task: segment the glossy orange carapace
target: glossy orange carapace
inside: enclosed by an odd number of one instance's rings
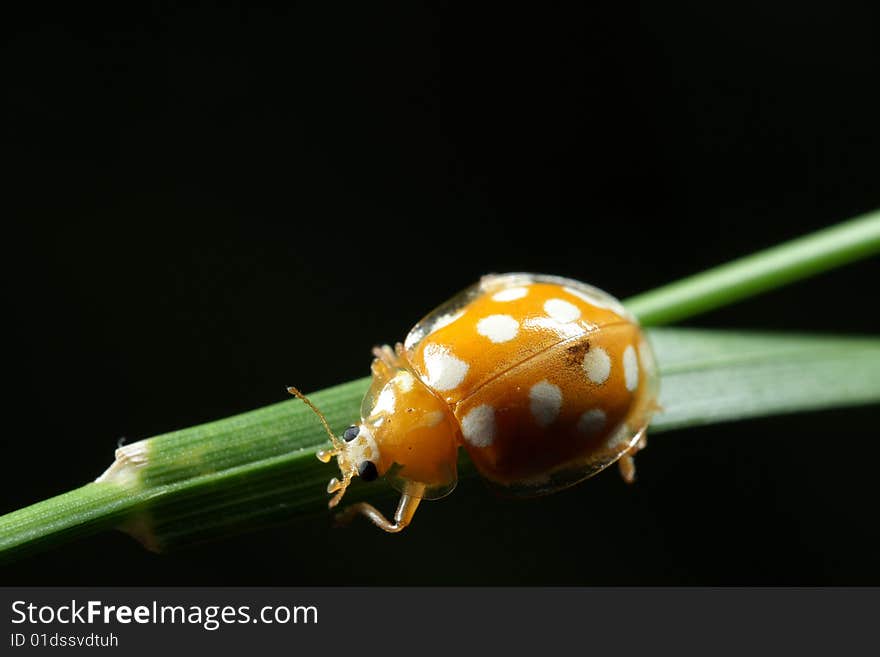
[[[370,504],[354,504],[343,513],[343,519],[362,513],[386,531],[398,531],[409,523],[420,500],[441,497],[455,488],[458,447],[464,447],[484,480],[505,495],[530,496],[548,493],[575,484],[619,460],[625,480],[633,480],[632,454],[643,446],[645,430],[656,405],[657,381],[652,352],[635,319],[614,298],[593,287],[569,279],[531,274],[489,275],[432,312],[414,327],[403,344],[375,349],[373,383],[363,402],[360,422],[346,430],[342,440],[333,437],[333,448],[318,454],[323,461],[336,456],[344,478],[332,480],[327,490],[336,493],[330,506],[337,504],[353,475],[368,479],[384,476],[403,494],[394,521],[389,521]]]

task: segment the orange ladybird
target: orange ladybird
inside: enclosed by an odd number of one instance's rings
[[[339,518],[344,521],[362,513],[387,532],[398,532],[409,524],[421,500],[442,498],[455,488],[458,448],[463,447],[486,482],[505,496],[528,497],[550,493],[578,483],[618,460],[624,480],[634,480],[633,454],[645,445],[645,431],[656,405],[658,382],[652,351],[637,322],[616,299],[595,287],[560,277],[519,273],[487,276],[431,312],[411,330],[404,343],[374,349],[373,382],[362,403],[360,424],[350,426],[339,439],[330,432],[333,447],[317,454],[326,463],[335,455],[343,478],[330,480],[331,508],[339,502],[354,475],[370,481],[382,475],[402,494],[393,522],[368,503],[357,503],[345,509]]]

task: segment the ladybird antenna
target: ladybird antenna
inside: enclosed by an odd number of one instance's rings
[[[342,442],[332,431],[324,415],[307,397],[296,388],[291,386],[287,388],[288,392],[304,402],[318,417],[323,425],[333,445],[334,453],[338,453],[343,450],[344,446]]]

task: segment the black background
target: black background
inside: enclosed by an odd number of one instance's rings
[[[39,6],[5,21],[14,31],[6,52],[5,157],[11,165],[4,240],[5,372],[0,513],[89,482],[108,465],[119,436],[134,440],[279,401],[290,383],[311,391],[367,374],[372,344],[399,339],[430,308],[488,271],[542,271],[590,281],[621,298],[880,206],[880,55],[877,5],[849,3],[613,3],[563,10],[542,6],[484,8],[408,2],[280,4],[187,3]],[[149,554],[123,534],[101,534],[0,570],[3,584],[880,584],[874,465],[880,456],[875,407],[752,421],[662,435],[639,458],[640,483],[630,488],[608,473],[568,492],[531,502],[499,502],[471,480],[445,501],[426,504],[404,536],[388,536],[363,523],[341,531],[314,519],[161,556]],[[855,265],[691,321],[700,326],[877,333],[877,261]]]

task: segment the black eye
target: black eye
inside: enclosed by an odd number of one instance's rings
[[[358,469],[359,476],[365,481],[369,482],[375,480],[379,474],[374,463],[370,461],[364,461],[359,464]]]
[[[358,436],[359,432],[359,427],[354,425],[350,425],[343,433],[343,438],[346,442],[350,442]]]

